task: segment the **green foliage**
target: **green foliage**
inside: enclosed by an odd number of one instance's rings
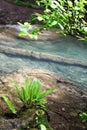
[[[40,129],[41,130],[47,130],[48,127],[48,130],[52,130],[52,129],[49,124],[48,121],[46,113],[45,104],[47,101],[44,99],[43,98],[47,95],[53,92],[54,89],[52,88],[48,90],[41,91],[41,84],[40,80],[39,80],[35,78],[30,82],[28,76],[26,76],[25,80],[25,84],[23,85],[19,88],[19,87],[17,83],[15,83],[15,87],[18,98],[22,101],[24,105],[23,104],[23,108],[29,109],[33,108],[36,109],[35,112],[33,124],[28,124],[30,125],[25,127],[29,128],[33,127],[31,125],[36,128],[36,127]],[[9,108],[12,112],[12,113],[17,114],[17,112],[15,108],[11,102],[6,96],[2,96],[5,101],[7,104]]]
[[[26,7],[30,7],[31,5],[29,1],[27,0],[22,1],[24,0],[14,0],[14,3],[18,5]]]
[[[42,91],[43,92],[40,91],[41,87],[41,82],[37,79],[36,78],[32,80],[34,81],[30,82],[29,83],[29,79],[26,75],[25,82],[25,86],[22,86],[20,90],[18,86],[16,82],[15,85],[15,86],[17,94],[19,98],[24,104],[26,107],[30,107],[30,108],[34,106],[38,106],[38,105],[42,107],[44,107],[44,105],[46,102],[45,98],[44,100],[43,98],[47,95],[53,92],[54,89],[52,88],[48,90]]]
[[[31,23],[25,22],[24,24],[18,23],[21,27],[21,30],[19,34],[21,36],[29,36],[31,38],[37,39],[37,34],[38,36],[39,32],[45,29],[56,28],[61,30],[60,32],[64,34],[64,35],[68,34],[76,36],[82,40],[87,40],[87,23],[84,18],[87,11],[86,12],[85,6],[87,5],[87,1],[85,0],[73,0],[75,1],[69,0],[62,0],[64,1],[58,0],[36,0],[36,2],[40,7],[44,7],[44,9],[43,14],[37,13],[35,13],[32,17],[30,22],[38,21],[43,25],[40,27],[34,27],[29,24]],[[31,28],[28,28],[29,27]]]
[[[82,27],[80,30],[80,32],[82,32],[84,36],[85,34],[85,37],[81,37],[80,35],[80,39],[83,40],[87,41],[87,27]]]
[[[85,112],[81,112],[79,115],[83,123],[87,122],[87,113]]]
[[[81,36],[82,38],[86,38],[87,40],[87,31],[86,33],[85,28],[87,28],[87,23],[84,19],[85,13],[87,12],[85,8],[85,6],[87,3],[87,1],[85,0],[77,0],[71,1],[73,0],[66,0],[68,1],[64,0],[63,1],[59,0],[36,0],[36,1],[38,5],[39,6],[40,6],[44,7],[44,11],[43,14],[36,13],[36,18],[32,18],[34,19],[32,20],[36,19],[35,20],[37,19],[39,22],[43,23],[43,29],[56,28],[60,28],[61,30],[64,34],[68,34],[77,36]]]
[[[15,0],[15,3],[19,3],[20,0]]]
[[[12,113],[16,114],[17,112],[15,108],[9,99],[5,96],[3,96],[3,98],[12,112]]]
[[[45,114],[45,111],[40,109],[36,111],[35,118],[35,124],[39,126],[41,130],[44,130],[42,128],[46,129],[46,126],[48,126],[48,122],[47,118]]]
[[[47,116],[44,110],[43,109],[39,109],[36,111],[35,120],[35,124],[40,127],[37,127],[41,130],[53,130],[50,126],[48,122]]]
[[[41,130],[46,130],[46,129],[45,125],[41,124],[40,126]]]
[[[26,22],[23,24],[19,22],[17,23],[20,25],[21,29],[19,33],[19,36],[24,37],[22,36],[27,36],[31,38],[32,39],[37,39],[37,35],[39,32],[39,28],[37,27],[33,27],[30,23]]]
[[[15,87],[18,98],[23,102],[25,108],[31,108],[35,106],[39,106],[43,108],[45,108],[45,103],[46,103],[48,102],[44,99],[43,98],[47,95],[53,92],[54,88],[48,89],[50,90],[45,90],[41,92],[40,88],[41,90],[41,82],[37,79],[36,78],[31,81],[33,82],[30,82],[28,77],[26,75],[25,81],[25,85],[20,88],[19,87],[17,84],[18,83],[15,83]],[[10,100],[5,96],[3,96],[3,98],[12,112],[15,114],[17,113],[16,109],[15,108],[12,104]]]

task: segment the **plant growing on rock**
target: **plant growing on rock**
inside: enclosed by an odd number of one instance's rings
[[[87,122],[87,113],[85,112],[81,112],[79,115],[79,116],[84,124],[85,123]]]
[[[9,97],[3,96],[3,98],[7,104],[9,108],[12,112],[12,113],[16,114],[17,112],[17,111],[14,106],[8,98]]]
[[[48,89],[50,90],[45,90],[41,92],[41,82],[36,78],[33,79],[32,82],[30,82],[28,76],[26,76],[25,80],[25,84],[23,87],[22,85],[20,89],[18,85],[15,81],[15,87],[18,98],[23,102],[25,108],[31,108],[35,106],[39,106],[43,108],[45,107],[45,103],[47,103],[47,102],[44,98],[45,96],[53,92],[54,88]],[[13,109],[15,109],[12,104],[10,100],[5,96],[3,96],[4,99],[10,109],[13,113],[16,113],[16,110]]]
[[[25,86],[22,86],[20,90],[18,86],[16,82],[15,84],[16,92],[19,98],[24,104],[25,107],[28,108],[32,108],[34,106],[39,106],[44,107],[44,105],[46,102],[45,98],[44,100],[43,98],[47,95],[53,92],[54,88],[48,89],[50,90],[45,90],[41,92],[40,90],[41,88],[41,82],[36,78],[33,79],[32,82],[30,82],[28,77],[26,75],[25,82]]]
[[[45,103],[47,103],[47,101],[43,98],[47,95],[53,92],[54,88],[52,88],[48,90],[41,91],[41,84],[40,80],[39,80],[36,78],[35,78],[30,82],[29,78],[27,75],[25,79],[25,84],[20,87],[19,87],[17,83],[15,81],[15,87],[18,98],[23,102],[23,107],[21,108],[24,108],[20,110],[24,110],[23,114],[24,112],[28,114],[28,110],[30,114],[31,110],[34,110],[35,111],[33,124],[34,127],[38,127],[41,130],[46,130],[46,127],[50,129],[47,130],[52,130],[48,122],[46,114],[46,110]],[[18,114],[17,111],[14,106],[8,98],[9,97],[3,96],[3,98],[7,104],[9,108],[12,112],[12,113],[17,114]],[[33,123],[29,122],[29,126],[26,126],[29,128],[33,125],[31,124]]]
[[[85,19],[85,15],[87,12],[85,8],[86,4],[87,6],[87,1],[85,0],[77,0],[71,1],[73,0],[66,0],[68,1],[64,0],[62,1],[60,0],[36,0],[37,5],[44,8],[43,14],[38,13],[34,14],[30,21],[31,23],[37,21],[42,24],[42,26],[37,28],[37,31],[35,31],[35,35],[37,36],[38,32],[45,29],[49,29],[53,28],[54,30],[54,28],[58,29],[59,30],[57,31],[58,33],[60,28],[60,32],[64,34],[64,35],[68,34],[79,37],[79,38],[83,40],[87,40],[87,21]],[[30,34],[26,33],[27,36],[30,36],[28,35]],[[34,27],[32,32],[34,32],[34,28],[36,30]]]
[[[38,27],[33,27],[30,23],[26,22],[23,24],[19,22],[17,23],[20,25],[20,29],[19,36],[24,37],[22,36],[27,36],[31,38],[32,39],[36,39],[37,41],[37,35],[39,32],[40,31]]]

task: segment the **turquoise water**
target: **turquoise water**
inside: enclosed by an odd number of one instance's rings
[[[82,66],[78,64],[67,63],[67,61],[63,62],[59,61],[60,62],[56,62],[46,59],[48,60],[44,59],[46,60],[39,59],[32,57],[25,56],[21,54],[22,55],[14,55],[10,53],[4,53],[4,51],[0,53],[0,70],[2,73],[5,72],[12,72],[17,70],[17,69],[29,67],[30,68],[39,68],[48,70],[52,72],[53,72],[59,76],[64,78],[67,79],[71,80],[71,81],[84,87],[87,87],[87,43],[85,42],[79,41],[75,38],[69,36],[67,37],[62,37],[54,40],[50,40],[40,41],[42,40],[35,41],[31,40],[29,41],[22,39],[14,39],[17,41],[10,42],[1,40],[0,42],[0,46],[1,45],[5,46],[10,47],[17,49],[20,48],[25,50],[29,50],[39,52],[43,52],[46,54],[50,54],[56,56],[58,55],[64,57],[68,59],[70,58],[76,61],[82,62],[86,65],[82,65]]]

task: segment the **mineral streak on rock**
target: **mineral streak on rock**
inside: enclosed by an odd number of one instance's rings
[[[62,63],[69,64],[73,66],[79,66],[87,68],[87,64],[85,61],[85,63],[81,61],[77,60],[72,60],[74,59],[64,57],[62,56],[57,55],[53,55],[46,53],[40,52],[30,51],[32,50],[18,49],[19,48],[16,49],[11,47],[7,47],[5,48],[4,46],[0,45],[0,52],[3,53],[14,55],[19,56],[23,56],[31,58],[33,58],[41,60],[45,60],[53,62],[57,62]]]

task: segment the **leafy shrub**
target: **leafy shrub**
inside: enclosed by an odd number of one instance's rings
[[[45,96],[53,92],[54,88],[48,89],[50,90],[45,90],[41,92],[40,90],[41,88],[41,82],[36,78],[34,78],[32,82],[29,82],[29,78],[27,76],[25,79],[25,86],[22,86],[20,90],[19,89],[18,85],[15,83],[15,86],[17,94],[19,98],[24,104],[26,107],[30,107],[30,108],[34,106],[38,106],[38,105],[43,107],[46,102],[47,101],[43,99]]]
[[[59,28],[61,29],[63,33],[68,34],[80,36],[78,35],[83,34],[81,35],[84,39],[85,36],[87,39],[87,23],[84,19],[84,18],[86,11],[85,6],[87,3],[87,1],[85,0],[77,0],[71,1],[73,0],[66,0],[68,1],[64,0],[62,1],[60,0],[37,0],[37,4],[40,6],[44,6],[45,9],[43,14],[36,13],[38,14],[36,14],[37,20],[38,20],[42,22],[43,22],[44,28]]]
[[[45,29],[56,28],[61,30],[61,34],[62,32],[64,35],[68,34],[76,36],[82,40],[87,40],[87,23],[84,18],[87,11],[86,12],[85,6],[87,5],[87,1],[85,0],[77,0],[71,1],[73,0],[66,0],[68,1],[64,0],[62,1],[60,0],[36,0],[37,5],[41,7],[45,7],[44,8],[43,14],[37,13],[35,13],[32,17],[30,21],[31,23],[37,21],[42,24],[42,27],[32,28],[32,32],[31,33],[27,32],[26,33],[23,29],[20,33],[20,34],[22,33],[21,37],[22,36],[24,35],[26,36],[30,36],[28,37],[33,38],[37,39],[37,35],[40,31]],[[19,25],[23,28],[22,24]],[[26,26],[25,24],[27,23],[24,23],[24,26]],[[27,26],[29,24],[28,22]],[[59,30],[58,31],[59,33]]]
[[[61,34],[62,32],[64,35],[68,34],[76,36],[82,40],[87,40],[87,23],[84,19],[86,11],[85,6],[87,5],[87,1],[85,0],[73,0],[75,1],[69,0],[62,0],[64,1],[58,0],[36,0],[36,2],[40,7],[44,7],[44,9],[43,14],[41,14],[37,13],[33,15],[30,21],[32,22],[37,21],[41,22],[42,26],[43,27],[38,27],[32,28],[31,34],[26,27],[27,24],[27,27],[31,27],[30,23],[26,22],[24,24],[18,23],[21,27],[22,29],[19,34],[21,36],[30,36],[28,37],[37,39],[37,34],[38,36],[39,32],[45,29],[56,28],[61,30]],[[59,33],[59,30],[58,31]]]
[[[47,95],[53,92],[54,89],[52,88],[48,90],[41,91],[41,83],[38,79],[34,78],[30,83],[28,76],[27,75],[25,79],[25,83],[24,87],[23,84],[20,89],[17,83],[15,83],[15,87],[18,98],[22,101],[24,105],[23,104],[23,108],[27,110],[29,109],[29,115],[30,114],[32,118],[32,113],[30,113],[31,112],[30,109],[33,109],[34,107],[34,120],[33,118],[31,122],[27,122],[29,123],[27,127],[26,125],[26,128],[37,128],[41,130],[47,130],[48,127],[48,130],[52,130],[52,129],[49,124],[48,121],[46,113],[45,104],[47,101],[43,98]],[[9,108],[12,112],[12,113],[17,114],[17,111],[14,106],[8,98],[9,97],[3,96],[4,101],[6,102]],[[33,125],[32,123],[33,121]]]
[[[45,108],[45,106],[46,100],[44,98],[45,96],[53,92],[54,88],[48,89],[50,90],[45,90],[41,92],[40,88],[41,90],[41,82],[37,79],[36,78],[32,80],[34,81],[30,82],[28,77],[26,75],[25,82],[25,86],[21,86],[20,90],[19,87],[17,84],[18,83],[15,83],[15,87],[18,98],[23,102],[25,108],[31,108],[35,106],[40,106],[41,108]],[[11,102],[7,97],[3,96],[3,98],[12,112],[14,113],[18,113],[17,112],[14,106],[13,106]]]
[[[23,24],[19,22],[17,23],[19,24],[21,28],[19,34],[19,36],[24,37],[22,36],[27,36],[31,38],[32,39],[37,39],[37,35],[39,32],[39,28],[37,27],[33,27],[30,23],[26,22]]]

